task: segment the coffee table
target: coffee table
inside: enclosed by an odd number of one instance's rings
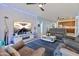
[[[44,35],[44,37],[43,35],[41,39],[49,42],[55,42],[57,40],[56,37],[57,36],[48,36]]]

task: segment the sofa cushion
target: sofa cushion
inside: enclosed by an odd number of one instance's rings
[[[64,48],[71,51],[75,53],[79,52],[74,49],[63,43],[60,43],[56,49],[55,48],[54,55],[57,56],[62,56],[62,52],[59,50],[62,48]],[[63,51],[63,53],[64,53],[64,52]],[[67,53],[68,53],[68,52],[67,51]]]
[[[55,55],[53,56],[61,56],[62,55],[59,50],[61,50],[59,49],[66,46],[66,45],[62,43],[59,43],[59,44],[56,48],[53,54]]]
[[[73,52],[78,53],[76,52],[79,52],[74,49],[66,45],[64,45],[66,46],[61,48],[65,48]]]
[[[11,47],[15,48],[17,50],[21,49],[25,44],[24,44],[23,40],[22,40],[18,42]]]
[[[12,47],[8,46],[7,48],[6,46],[6,51],[12,56],[19,56],[21,55],[17,52],[19,51],[17,51]]]
[[[44,55],[45,49],[46,48],[39,48],[33,52],[32,55],[33,56],[40,56]]]
[[[61,48],[60,51],[62,54],[62,56],[79,56],[79,54],[75,53],[75,52],[70,50],[66,48]]]
[[[9,56],[11,55],[4,50],[6,49],[1,48],[0,49],[0,56]]]
[[[24,47],[18,50],[18,52],[19,52],[21,56],[28,56],[32,55],[33,51],[34,50],[25,46]]]
[[[79,43],[74,40],[69,39],[65,38],[64,39],[64,43],[70,47],[73,47],[71,48],[75,49],[79,51]]]

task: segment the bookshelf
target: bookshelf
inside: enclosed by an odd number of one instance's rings
[[[58,22],[58,28],[65,28],[67,33],[67,36],[71,36],[75,37],[75,18],[69,18],[65,19],[59,19]]]

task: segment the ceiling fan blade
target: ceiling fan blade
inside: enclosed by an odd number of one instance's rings
[[[45,10],[41,7],[39,8],[43,11]]]
[[[31,5],[36,4],[38,3],[26,3],[26,5]]]
[[[40,4],[45,5],[47,3],[25,3],[28,5],[36,4]]]
[[[39,6],[39,4],[44,5],[47,3],[26,3],[26,5],[34,5],[38,4]],[[43,11],[45,10],[41,7],[38,7]]]

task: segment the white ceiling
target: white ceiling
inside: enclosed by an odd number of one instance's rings
[[[13,3],[7,5],[16,6],[18,8],[22,9],[27,11],[28,9],[31,13],[32,12],[40,16],[44,17],[44,18],[49,20],[56,21],[57,19],[57,17],[68,17],[77,16],[79,13],[79,4],[75,3],[50,3],[44,4],[46,5],[42,7],[46,10],[44,12],[40,10],[40,8],[36,5],[27,5],[24,3],[16,3],[12,4]]]

